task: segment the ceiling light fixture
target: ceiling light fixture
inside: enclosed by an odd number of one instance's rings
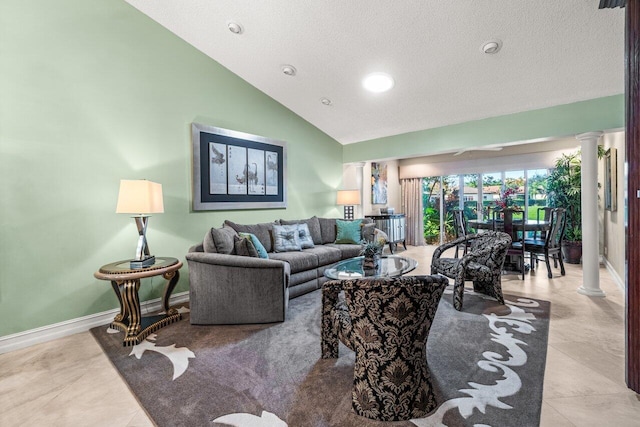
[[[498,52],[501,48],[503,43],[499,40],[492,40],[485,42],[481,47],[481,51],[485,53],[486,54],[494,54]]]
[[[281,69],[284,74],[290,76],[295,76],[297,72],[296,68],[291,65],[283,65]]]
[[[320,100],[323,105],[330,106],[332,105],[332,101],[329,99],[324,97],[320,99]]]
[[[232,33],[237,34],[241,34],[243,31],[243,27],[239,24],[235,22],[231,21],[227,23],[228,27],[228,28]]]
[[[372,73],[365,76],[362,82],[363,87],[370,92],[379,93],[385,92],[389,90],[394,87],[394,82],[393,78],[389,75],[384,73],[376,72],[377,73]]]

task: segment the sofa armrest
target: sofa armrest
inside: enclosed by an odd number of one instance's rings
[[[213,265],[217,265],[233,267],[252,268],[274,268],[276,269],[289,268],[289,264],[280,260],[276,260],[252,257],[226,254],[199,252],[191,252],[186,254],[186,260],[196,262]]]
[[[189,269],[191,324],[231,324],[264,323],[284,321],[288,299],[290,271],[290,265],[283,261],[223,254],[194,252],[186,254]]]

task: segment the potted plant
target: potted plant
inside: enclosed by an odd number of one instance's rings
[[[377,268],[378,262],[385,244],[386,243],[384,239],[375,239],[371,241],[364,242],[362,248],[361,253],[364,257],[363,268],[368,269],[372,269]]]
[[[555,167],[551,172],[547,179],[548,204],[552,207],[561,207],[566,209],[566,225],[562,248],[564,258],[567,263],[576,264],[581,263],[582,251],[581,181],[581,153],[578,149],[575,153],[564,154],[556,160]],[[598,158],[602,158],[605,152],[602,146],[598,146]]]

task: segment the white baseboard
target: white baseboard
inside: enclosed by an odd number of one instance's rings
[[[603,259],[604,265],[616,284],[621,290],[624,294],[626,293],[625,284],[625,280],[619,276],[617,272],[606,258]]]
[[[117,308],[112,310],[85,316],[10,335],[0,337],[0,354],[5,353],[60,338],[89,330],[94,327],[109,324],[121,309]],[[161,310],[161,297],[141,303],[142,314]],[[189,300],[189,291],[173,294],[169,302],[173,305],[185,302]]]

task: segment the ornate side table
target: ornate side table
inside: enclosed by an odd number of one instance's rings
[[[130,269],[129,260],[120,261],[102,266],[94,275],[97,279],[110,281],[120,304],[120,313],[116,315],[110,327],[123,331],[125,335],[123,346],[132,346],[140,343],[151,333],[182,318],[181,314],[174,308],[169,308],[169,299],[172,292],[179,279],[179,269],[183,266],[182,262],[175,258],[157,257],[154,265],[145,268],[137,269]],[[160,275],[167,280],[162,299],[163,314],[142,317],[138,292],[141,279]]]

